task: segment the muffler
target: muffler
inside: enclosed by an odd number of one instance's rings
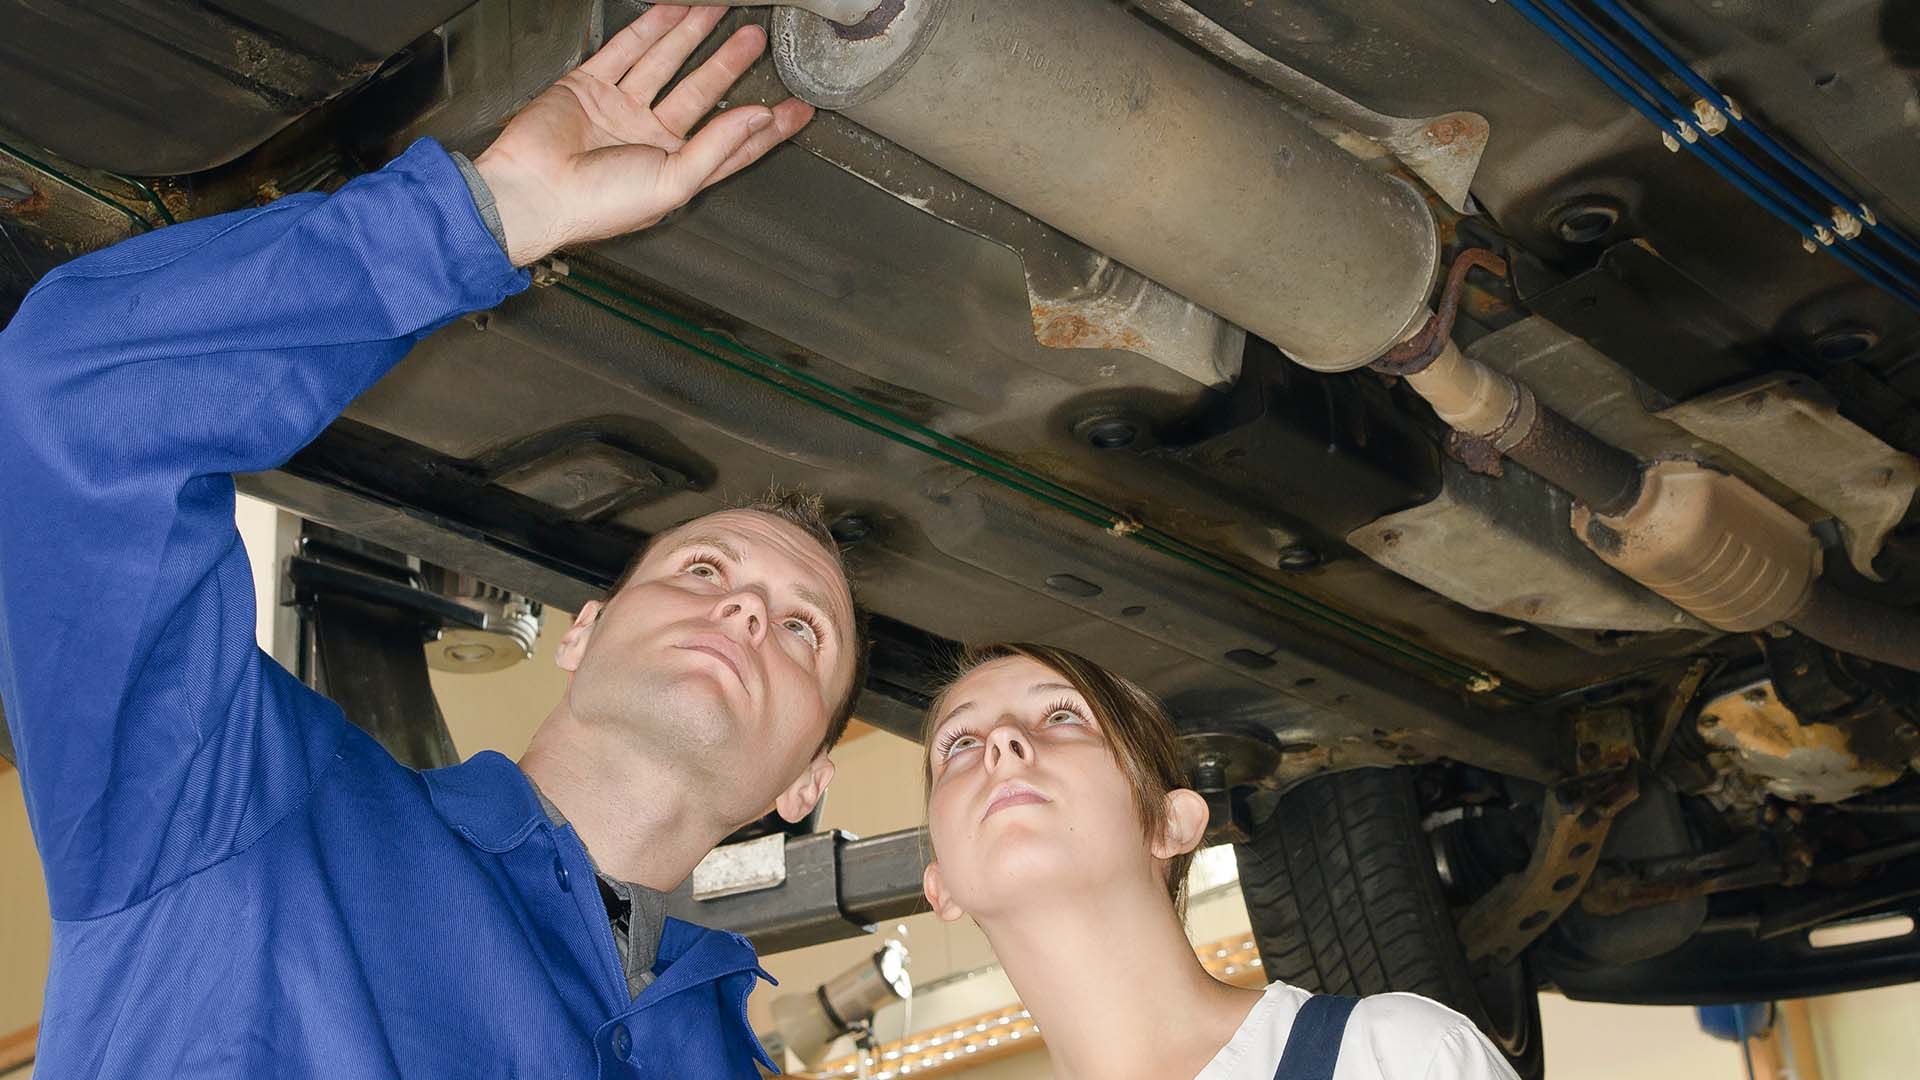
[[[1437,228],[1424,199],[1411,185],[1369,169],[1286,112],[1271,94],[1220,68],[1108,0],[887,0],[853,28],[792,8],[776,8],[770,37],[778,71],[794,94],[816,106],[840,111],[862,125],[1263,337],[1309,369],[1338,372],[1362,367],[1423,323],[1440,256]]]

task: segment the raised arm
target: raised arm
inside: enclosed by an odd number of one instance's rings
[[[234,526],[232,473],[277,467],[427,334],[462,313],[495,305],[526,285],[522,266],[561,245],[645,227],[715,180],[749,163],[811,115],[802,105],[728,110],[688,140],[687,131],[765,45],[757,27],[741,32],[654,108],[649,103],[719,16],[658,6],[520,114],[477,164],[496,201],[512,262],[485,226],[456,162],[430,141],[331,196],[290,196],[261,209],[176,225],[77,260],[43,278],[0,336],[0,690],[56,917],[74,920],[120,910],[245,847],[302,800],[329,762],[342,725],[338,710],[306,691],[256,649],[251,575]]]
[[[525,284],[482,224],[455,163],[435,145],[423,144],[329,198],[296,195],[262,209],[173,226],[62,266],[40,282],[0,337],[0,685],[56,917],[78,918],[116,910],[245,846],[302,797],[330,756],[340,720],[265,660],[254,644],[251,572],[233,524],[233,472],[274,468],[302,446],[425,334],[461,312],[494,305]]]

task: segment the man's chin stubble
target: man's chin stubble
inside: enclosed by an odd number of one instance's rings
[[[741,724],[724,691],[713,678],[702,673],[682,676],[652,687],[636,697],[631,706],[634,730],[648,734],[664,748],[680,753],[703,756],[716,750],[737,749]]]

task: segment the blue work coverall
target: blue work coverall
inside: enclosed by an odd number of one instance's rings
[[[744,1077],[764,1055],[747,1024],[746,997],[762,971],[744,938],[668,920],[651,985],[631,1000],[593,869],[573,828],[552,825],[517,766],[493,752],[426,774],[407,769],[255,647],[253,578],[235,526],[232,473],[271,469],[295,453],[423,337],[462,313],[494,306],[527,286],[485,227],[453,159],[428,140],[329,197],[297,194],[257,209],[171,226],[62,265],[40,282],[0,337],[0,690],[52,905],[54,943],[35,1073],[39,1077]]]

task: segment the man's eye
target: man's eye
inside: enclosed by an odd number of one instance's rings
[[[809,620],[802,617],[794,616],[783,620],[783,627],[798,636],[811,648],[817,650],[820,646],[819,634],[817,630]]]
[[[686,568],[686,572],[700,578],[711,580],[719,577],[719,569],[714,564],[704,561],[697,561],[692,563]]]

